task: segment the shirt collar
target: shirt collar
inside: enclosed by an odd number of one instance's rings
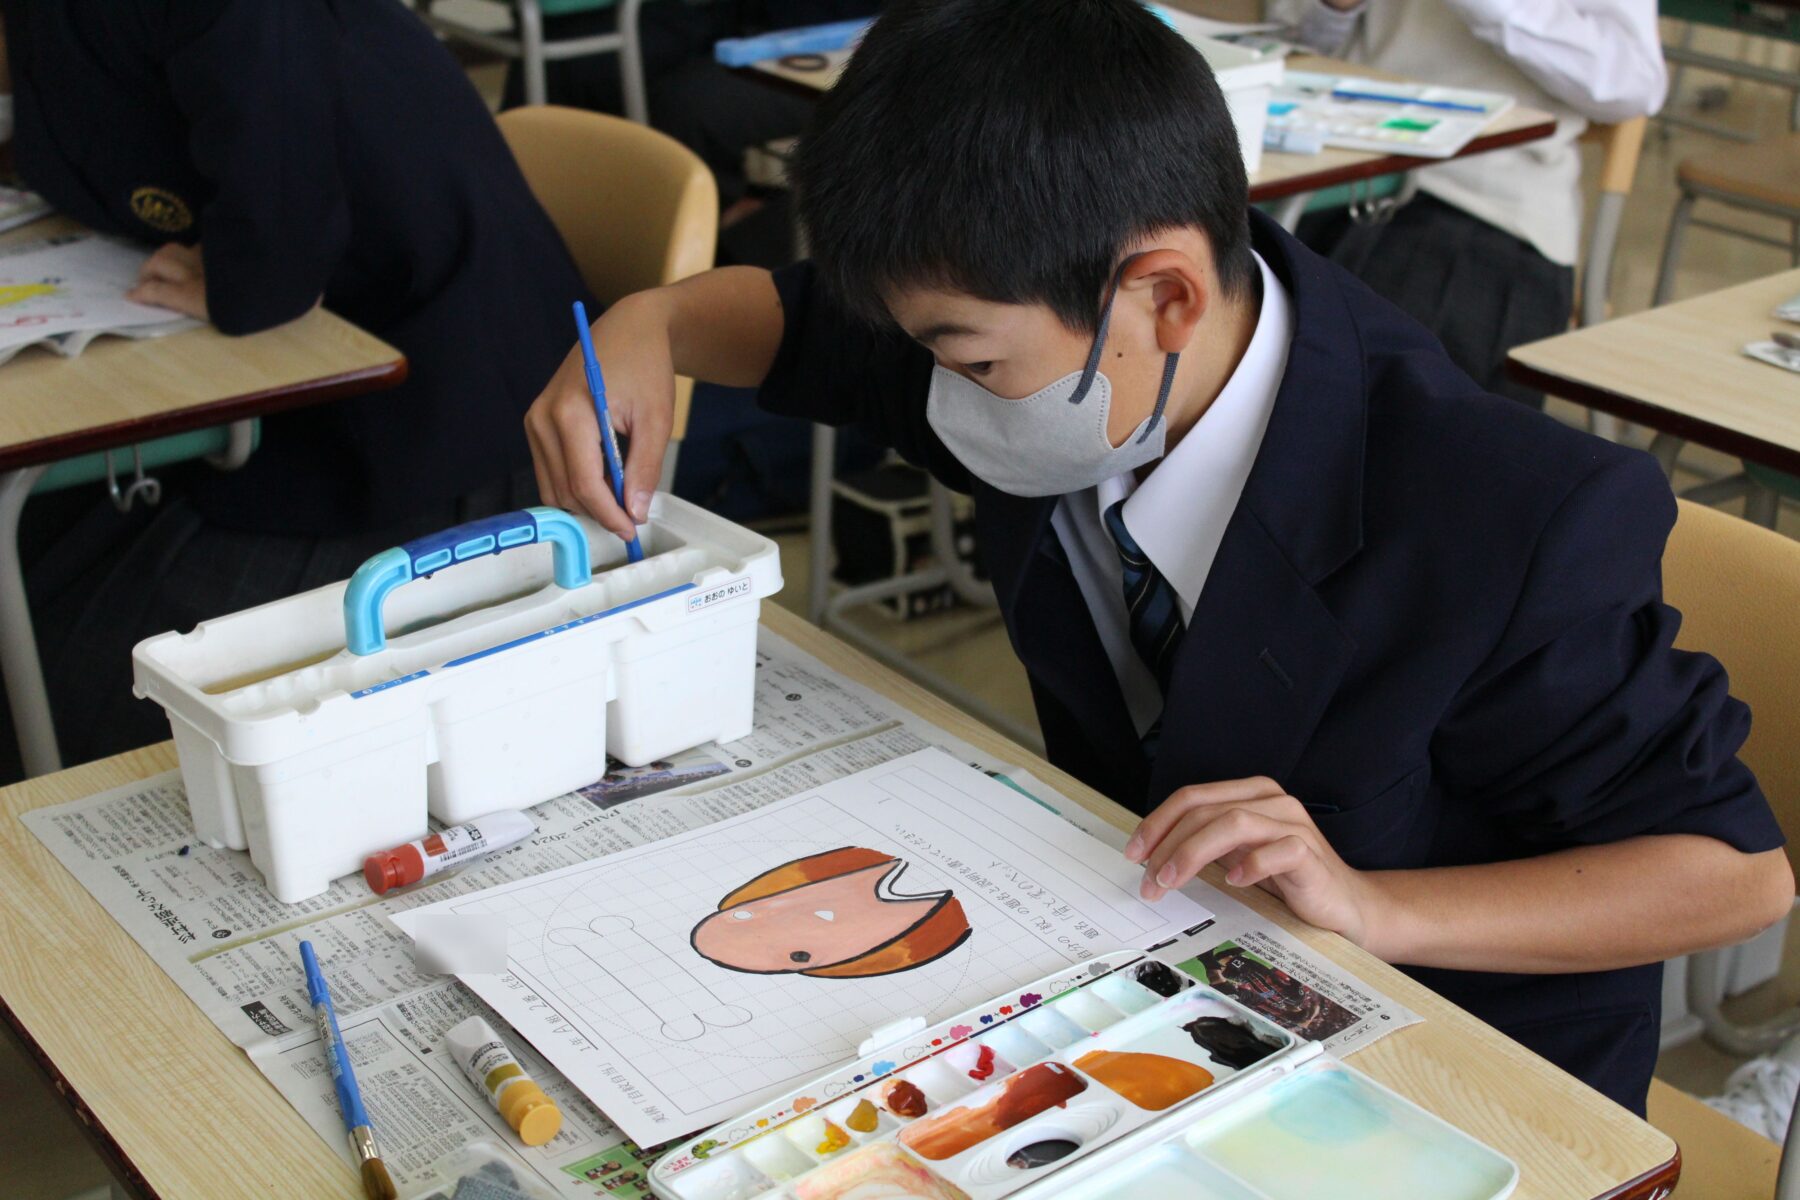
[[[1193,427],[1140,485],[1130,471],[1101,482],[1095,496],[1101,513],[1120,498],[1128,498],[1122,513],[1127,529],[1181,599],[1184,618],[1192,614],[1260,448],[1284,373],[1293,331],[1292,299],[1260,254],[1254,254],[1261,279],[1262,299],[1258,320],[1249,345],[1223,389]]]

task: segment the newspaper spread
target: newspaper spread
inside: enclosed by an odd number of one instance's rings
[[[218,1027],[239,1046],[324,1139],[349,1159],[328,1070],[313,1029],[298,960],[298,941],[309,938],[329,963],[338,1017],[387,1163],[403,1194],[425,1177],[431,1164],[478,1137],[505,1144],[541,1182],[566,1196],[642,1197],[654,1148],[638,1148],[515,1034],[512,1049],[564,1112],[563,1131],[545,1147],[525,1149],[441,1049],[445,1032],[472,1012],[501,1021],[454,978],[421,974],[393,914],[682,833],[934,745],[1011,784],[1105,842],[1122,847],[1126,835],[1040,783],[832,670],[764,628],[758,632],[757,729],[739,742],[709,745],[642,768],[618,768],[596,783],[529,810],[539,828],[533,838],[454,873],[378,898],[354,875],[309,901],[287,906],[269,895],[247,854],[196,844],[179,775],[173,772],[78,801],[26,813],[23,820]],[[1342,1054],[1420,1019],[1313,954],[1225,893],[1197,884],[1193,897],[1216,915],[1216,923],[1172,949],[1193,973]]]

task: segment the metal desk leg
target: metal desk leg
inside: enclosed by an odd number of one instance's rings
[[[4,673],[4,683],[27,777],[51,773],[62,767],[34,633],[19,556],[17,535],[20,517],[29,494],[47,467],[39,464],[0,475],[0,668]]]
[[[517,0],[516,10],[519,23],[520,39],[519,56],[522,62],[525,101],[529,105],[544,105],[547,101],[546,59],[542,25],[542,15],[538,0]]]
[[[1648,449],[1661,467],[1666,477],[1673,477],[1680,451],[1684,444],[1684,440],[1674,435],[1664,432],[1656,432]]]
[[[1306,211],[1307,205],[1313,193],[1309,192],[1302,192],[1282,198],[1273,202],[1270,214],[1289,234],[1294,232]]]
[[[832,426],[816,423],[813,428],[810,497],[810,550],[807,614],[813,624],[823,627],[829,594],[832,559],[832,488],[836,457],[836,431]]]
[[[618,51],[625,116],[634,123],[649,124],[647,97],[640,36],[640,10],[643,0],[622,0],[617,17],[620,46]]]

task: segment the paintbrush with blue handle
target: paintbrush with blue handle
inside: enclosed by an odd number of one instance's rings
[[[397,1200],[397,1190],[381,1158],[353,1071],[348,1051],[338,1026],[329,991],[310,941],[302,940],[299,945],[309,996],[322,1041],[325,1045],[342,1118],[345,1124],[353,1156],[357,1162],[368,1200]]]
[[[583,303],[577,299],[572,307],[583,354],[587,382],[594,404],[613,492],[619,507],[629,520],[632,516],[626,507],[623,483],[623,467],[610,421],[603,375],[593,346],[590,328]],[[642,561],[643,552],[636,534],[627,541],[628,562]]]

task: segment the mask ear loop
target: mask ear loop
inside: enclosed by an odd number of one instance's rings
[[[1077,406],[1084,401],[1096,375],[1104,348],[1114,301],[1125,270],[1142,252],[1128,257],[1120,264],[1110,282],[1091,349],[1078,385],[1067,400]],[[1140,445],[1147,440],[1161,422],[1173,382],[1179,358],[1179,351],[1166,355],[1164,371],[1156,404],[1152,414],[1136,441]]]

